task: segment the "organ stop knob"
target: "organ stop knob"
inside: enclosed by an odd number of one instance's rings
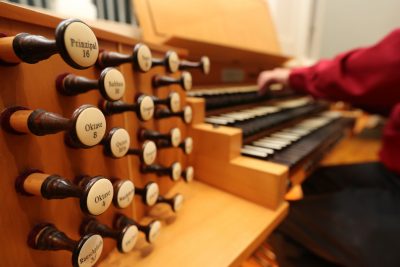
[[[56,87],[59,92],[64,95],[71,96],[81,94],[88,91],[98,89],[104,99],[111,101],[115,101],[122,98],[125,92],[125,80],[123,74],[118,70],[114,68],[107,68],[102,71],[98,80],[90,79],[72,74],[67,73],[60,75],[57,79],[56,83]]]
[[[58,133],[64,130],[67,134],[67,144],[76,147],[87,148],[96,145],[101,142],[106,130],[106,122],[103,113],[96,107],[89,105],[83,105],[74,111],[71,119],[65,118],[57,114],[45,111],[41,109],[31,110],[27,108],[17,106],[8,108],[3,111],[1,115],[1,121],[3,129],[15,134],[30,133],[39,136]]]
[[[154,243],[159,235],[161,228],[161,223],[159,220],[155,220],[151,222],[147,225],[142,225],[137,223],[137,222],[130,218],[122,214],[117,214],[114,220],[114,226],[116,229],[120,229],[126,226],[127,225],[136,225],[140,231],[144,233],[146,238],[147,242],[152,243]]]
[[[152,61],[152,66],[164,66],[167,71],[171,73],[177,72],[179,68],[180,60],[178,54],[174,51],[169,51],[166,53],[164,58],[153,58]]]
[[[66,63],[77,69],[85,69],[95,64],[99,53],[99,49],[97,39],[95,35],[88,25],[81,21],[76,19],[69,19],[61,22],[57,27],[55,31],[55,40],[51,40],[39,35],[33,35],[26,33],[21,33],[11,37],[6,37],[0,38],[0,60],[7,63],[17,63],[24,62],[33,64],[46,59],[55,54],[60,54]]]
[[[147,45],[140,43],[134,46],[132,54],[130,55],[109,51],[104,51],[100,52],[99,57],[97,63],[101,68],[118,66],[125,63],[131,63],[134,69],[141,72],[146,72],[150,70],[152,66],[152,55],[151,51]]]
[[[161,119],[173,117],[180,117],[186,124],[190,124],[192,120],[193,116],[192,108],[189,106],[185,106],[182,111],[174,112],[168,109],[159,109],[155,112],[154,117],[156,119]]]
[[[137,98],[136,103],[132,104],[126,103],[122,101],[116,101],[112,102],[108,101],[103,101],[100,105],[100,107],[104,113],[104,114],[109,115],[121,113],[128,111],[135,112],[137,116],[140,120],[145,121],[149,120],[153,117],[154,111],[154,103],[152,97],[143,94]]]
[[[55,199],[76,198],[80,199],[80,209],[87,214],[95,215],[99,215],[105,212],[112,202],[114,192],[112,183],[106,178],[102,176],[88,177],[84,177],[77,186],[69,180],[60,176],[56,175],[45,174],[38,170],[29,170],[18,176],[15,183],[17,192],[29,196],[40,196],[46,199]]]
[[[82,237],[77,241],[71,239],[64,233],[60,231],[53,225],[48,223],[36,225],[31,231],[28,237],[28,244],[31,248],[39,250],[65,250],[73,252],[71,260],[74,267],[89,267],[94,266],[100,257],[103,249],[103,240],[101,236],[97,234],[88,234]]]
[[[87,218],[81,223],[80,231],[82,235],[87,234],[98,234],[104,237],[110,238],[114,239],[117,243],[117,247],[119,252],[123,253],[127,253],[131,251],[134,247],[136,243],[138,236],[139,231],[137,226],[133,224],[128,224],[124,226],[120,229],[112,229],[106,225],[102,224],[93,218]]]
[[[178,112],[180,110],[181,106],[180,95],[176,92],[172,92],[170,93],[169,93],[168,97],[164,99],[159,98],[155,96],[152,96],[155,105],[163,105],[167,106],[170,110],[174,112]]]
[[[201,70],[204,74],[209,74],[210,70],[210,59],[206,56],[202,56],[199,62],[195,62],[184,60],[181,61],[179,67],[180,70],[196,69],[197,68]]]
[[[192,86],[192,75],[188,72],[182,72],[182,74],[180,78],[175,78],[167,76],[155,75],[153,78],[152,82],[153,88],[158,88],[175,84],[179,85],[186,91],[187,91],[191,90]]]

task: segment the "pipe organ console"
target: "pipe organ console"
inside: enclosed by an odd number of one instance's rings
[[[77,19],[64,20],[1,2],[0,7],[0,107],[0,151],[3,156],[0,165],[4,176],[0,183],[5,197],[0,209],[2,216],[0,241],[5,245],[0,251],[0,266],[7,266],[105,266],[239,266],[285,216],[288,206],[284,199],[289,179],[301,180],[325,151],[340,139],[344,130],[352,121],[328,110],[328,104],[279,90],[262,97],[257,95],[257,89],[247,81],[256,79],[254,75],[241,86],[213,86],[216,74],[224,66],[217,60],[211,73],[210,59],[203,54],[190,57],[187,50],[164,45],[146,44],[88,25]],[[254,58],[254,53],[239,51],[243,55]],[[71,255],[53,250],[68,250]],[[237,53],[226,51],[226,56]],[[192,90],[192,74],[195,88]]]
[[[180,72],[182,68],[197,67],[196,63],[181,63],[181,59],[187,56],[186,50],[164,46],[140,43],[134,40],[92,27],[77,19],[69,19],[62,21],[58,18],[4,3],[0,3],[0,41],[1,113],[0,150],[3,156],[0,164],[6,178],[0,182],[7,199],[0,207],[2,218],[0,225],[2,232],[1,241],[12,240],[10,245],[2,248],[0,254],[0,266],[72,266],[94,266],[105,260],[114,249],[127,255],[142,241],[155,243],[164,220],[152,217],[151,221],[144,221],[153,206],[174,213],[183,208],[184,193],[171,191],[182,175],[187,182],[194,179],[194,170],[188,161],[187,155],[193,148],[189,129],[192,116],[191,106],[187,105],[184,91],[191,89],[192,81],[190,72]],[[67,250],[72,252],[72,263],[70,255],[51,250]],[[16,256],[12,251],[19,251],[20,256]]]

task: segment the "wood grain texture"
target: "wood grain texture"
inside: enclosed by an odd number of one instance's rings
[[[157,266],[217,267],[224,266],[238,266],[264,241],[266,237],[287,213],[288,205],[284,202],[274,211],[265,208],[199,182],[195,182],[189,185],[180,182],[171,189],[171,195],[177,192],[183,193],[185,199],[184,206],[178,214],[174,215],[162,205],[156,206],[142,222],[162,217],[163,225],[159,238],[153,246],[143,243],[143,235],[139,241],[133,252],[121,256],[115,251],[98,266],[106,267],[144,266],[148,267]]]

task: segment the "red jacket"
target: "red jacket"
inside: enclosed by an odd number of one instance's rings
[[[339,55],[335,58],[331,60],[322,60],[315,65],[307,68],[294,69],[289,76],[289,83],[292,88],[312,95],[317,98],[321,98],[336,101],[345,101],[350,103],[367,111],[381,114],[389,118],[384,130],[383,145],[380,154],[381,161],[390,169],[400,175],[400,29],[394,31],[374,46],[356,49]]]

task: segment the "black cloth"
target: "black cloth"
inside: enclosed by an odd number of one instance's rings
[[[290,202],[289,215],[271,236],[269,241],[276,253],[280,267],[321,266],[378,267],[395,267],[400,266],[400,177],[386,169],[381,163],[369,163],[321,167],[308,178],[303,185],[304,196],[302,200]]]

